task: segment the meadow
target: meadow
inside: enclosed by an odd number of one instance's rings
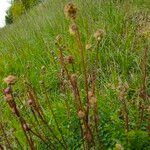
[[[0,96],[0,150],[29,150],[27,149],[36,150],[64,150],[62,149],[73,150],[150,150],[150,59],[149,55],[150,35],[150,2],[146,0],[75,0],[71,3],[66,0],[48,0],[42,2],[22,16],[12,24],[0,29],[0,87],[1,91]]]

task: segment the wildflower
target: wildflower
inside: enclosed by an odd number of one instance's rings
[[[88,93],[88,98],[91,99],[89,98],[93,97],[93,93],[94,92],[90,91]]]
[[[86,47],[87,50],[89,50],[93,47],[92,46],[91,44],[87,44]]]
[[[70,55],[71,56],[68,56],[65,58],[67,63],[72,64],[74,63],[74,57]]]
[[[27,103],[28,103],[28,105],[32,106],[33,104],[33,100],[29,99]]]
[[[64,9],[64,14],[65,12],[66,17],[74,20],[76,17],[77,10],[76,6],[72,3],[71,2],[67,4]]]
[[[5,97],[6,101],[12,101],[13,99],[12,95],[10,94],[6,94]]]
[[[77,82],[77,78],[76,74],[72,74],[71,77],[71,81],[75,84]]]
[[[89,99],[89,103],[92,105],[96,104],[97,100],[96,97],[92,96],[94,97],[92,97]]]
[[[69,31],[71,35],[75,35],[78,29],[77,25],[76,24],[72,24],[69,28]]]
[[[98,29],[94,34],[95,39],[98,41],[99,41],[105,36],[105,32],[101,29]]]
[[[9,85],[14,84],[16,80],[16,77],[12,75],[7,76],[9,77],[4,78],[4,82],[8,84]]]
[[[25,123],[24,122],[23,127],[25,131],[30,131],[31,129],[29,125],[30,124]]]
[[[90,131],[88,130],[85,134],[85,138],[89,141],[93,140],[92,139],[92,137]]]
[[[42,85],[44,84],[44,81],[42,80],[38,82]]]
[[[4,94],[6,95],[11,93],[11,88],[10,87],[6,87],[8,88],[4,89]]]
[[[84,113],[81,109],[78,113],[78,117],[80,118],[84,118],[85,116],[85,111]]]

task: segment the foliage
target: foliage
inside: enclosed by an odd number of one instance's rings
[[[67,0],[62,1],[58,0],[49,0],[42,3],[36,7],[33,7],[28,13],[21,16],[20,19],[10,26],[7,26],[0,31],[0,67],[1,92],[9,85],[3,83],[3,79],[10,74],[15,76],[17,82],[13,85],[11,85],[12,91],[5,91],[5,100],[2,92],[0,95],[0,122],[1,126],[0,131],[0,145],[9,148],[9,144],[14,149],[28,149],[30,145],[26,143],[26,138],[21,125],[23,124],[27,131],[26,134],[32,139],[37,149],[49,149],[52,144],[55,148],[50,149],[63,149],[62,143],[67,145],[69,149],[84,149],[84,144],[88,144],[85,140],[84,134],[81,134],[82,129],[86,128],[82,118],[85,114],[77,109],[75,101],[80,94],[83,110],[87,109],[87,99],[85,84],[85,77],[82,59],[79,49],[79,41],[83,48],[87,74],[88,76],[88,89],[94,86],[95,88],[94,103],[97,102],[98,110],[98,128],[95,126],[94,115],[94,107],[90,105],[89,121],[89,125],[92,130],[93,136],[97,147],[100,142],[104,149],[131,149],[143,145],[147,145],[147,136],[150,129],[149,87],[149,67],[150,59],[149,55],[148,22],[149,14],[147,1],[140,0],[130,1],[121,1],[107,0],[103,1],[95,0],[91,1],[74,0],[77,7],[77,15],[75,23],[78,26],[72,26],[73,20],[66,19],[63,10]],[[76,84],[71,85],[66,73],[63,68],[66,67],[70,75],[76,74],[75,78]],[[97,42],[95,38],[100,33],[105,33],[105,35],[100,41],[99,47],[97,47]],[[80,34],[80,40],[75,38],[74,29],[78,29]],[[34,95],[38,107],[32,104],[33,100],[30,95]],[[95,78],[90,74],[95,75],[92,70],[96,70],[96,84],[92,84]],[[21,121],[18,119],[16,111],[11,110],[18,110],[21,115]],[[63,54],[63,66],[60,60],[60,54]],[[144,141],[135,142],[136,136]],[[72,89],[78,89],[79,95],[73,95],[77,91]],[[98,55],[98,65],[94,63]],[[71,30],[72,36],[68,31],[69,25]],[[60,36],[61,43],[57,43]],[[8,99],[14,97],[14,101]],[[99,27],[98,33],[94,34]],[[99,132],[95,132],[96,127]],[[11,101],[13,105],[9,105]],[[50,129],[54,132],[54,136]],[[97,138],[101,140],[95,140]],[[15,107],[16,103],[17,109]]]
[[[133,130],[129,132],[127,136],[128,136],[129,148],[129,149],[134,150],[144,150],[142,149],[149,150],[150,148],[150,144],[149,146],[150,140],[150,138],[147,132],[138,130],[139,131],[133,131]]]
[[[19,17],[29,9],[39,2],[39,0],[14,0],[12,3],[12,5],[7,12],[7,14],[5,18],[6,22],[6,24],[10,24],[14,22],[13,21],[17,20]]]

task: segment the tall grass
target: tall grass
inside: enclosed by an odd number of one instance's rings
[[[21,149],[92,149],[90,148],[99,149],[118,148],[133,149],[134,147],[143,148],[143,146],[148,149],[150,124],[149,119],[149,44],[148,2],[144,2],[139,0],[133,1],[101,1],[97,0],[93,1],[88,0],[84,1],[74,0],[77,8],[77,17],[67,20],[63,12],[64,7],[67,1],[52,0],[42,3],[36,8],[32,10],[11,26],[6,27],[0,31],[0,66],[1,81],[10,74],[14,75],[18,79],[13,79],[13,75],[6,78],[8,88],[4,90],[6,102],[1,93],[0,104],[0,125],[1,129],[0,148]],[[1,89],[4,89],[7,85],[2,82]],[[139,143],[134,141],[137,137],[142,140]],[[10,80],[17,80],[16,84],[11,84]],[[98,39],[104,33],[103,29],[105,31],[105,37]],[[69,30],[74,34],[70,35]],[[100,28],[103,30],[96,30]]]

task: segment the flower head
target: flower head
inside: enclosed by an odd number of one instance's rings
[[[66,16],[67,17],[71,19],[75,19],[76,17],[77,10],[76,6],[72,3],[71,2],[67,4],[64,9],[64,12]]]
[[[74,57],[70,55],[71,56],[68,56],[65,58],[67,63],[72,64],[74,63]]]
[[[77,25],[76,24],[72,24],[71,26],[70,24],[69,31],[71,35],[75,35],[78,29]]]
[[[4,78],[4,82],[8,84],[9,85],[11,85],[15,83],[16,81],[16,77],[12,75],[7,76],[9,77]]]
[[[94,34],[95,39],[99,41],[105,36],[105,34],[104,30],[100,29],[98,29]]]
[[[84,113],[81,109],[78,113],[78,117],[80,118],[84,118],[85,116],[85,111]]]

